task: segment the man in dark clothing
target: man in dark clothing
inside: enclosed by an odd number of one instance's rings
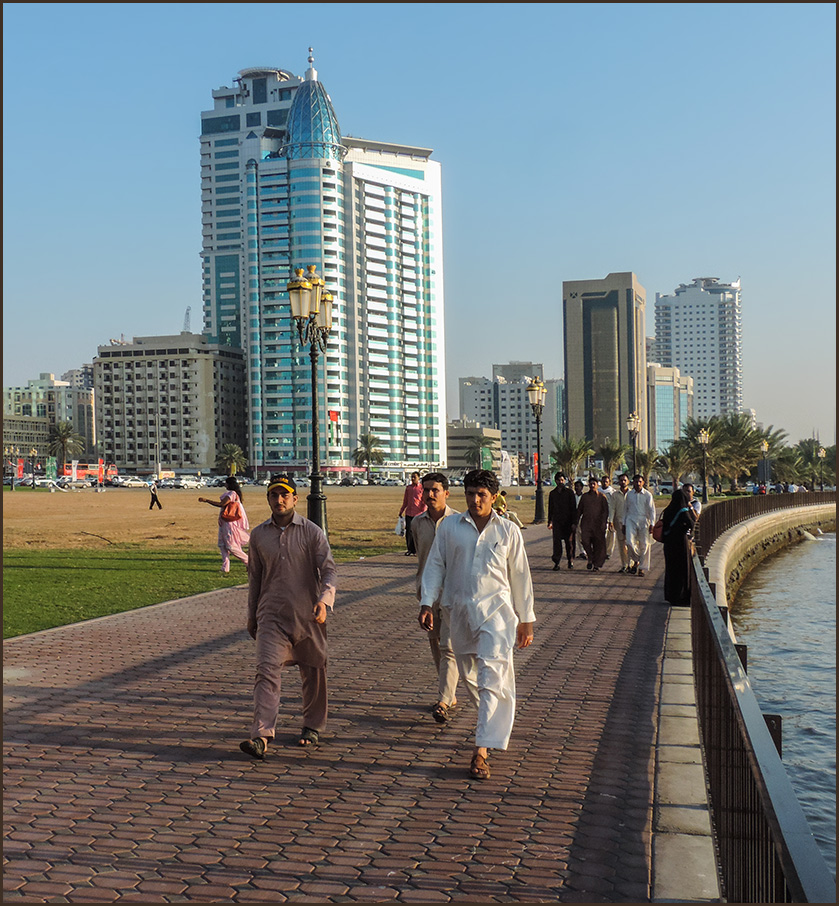
[[[574,547],[572,537],[576,516],[576,500],[573,490],[568,486],[566,476],[561,471],[555,474],[556,487],[548,495],[548,505],[547,528],[553,532],[553,550],[552,559],[554,563],[554,570],[558,570],[562,555],[562,547],[564,542],[568,565],[569,569],[573,568]]]
[[[588,479],[589,489],[588,493],[582,495],[577,510],[577,521],[580,526],[581,540],[588,559],[587,569],[597,571],[605,564],[606,554],[605,534],[609,516],[608,500],[598,486],[598,481],[593,475]]]

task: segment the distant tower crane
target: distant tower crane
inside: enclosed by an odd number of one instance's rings
[[[191,312],[191,306],[187,306],[186,308],[183,327],[183,332],[190,332],[191,328],[190,314]]]

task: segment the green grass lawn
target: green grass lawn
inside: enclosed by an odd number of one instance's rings
[[[221,576],[219,552],[171,551],[153,551],[127,546],[115,546],[106,550],[5,551],[3,559],[3,637],[7,638],[228,587],[247,584],[246,567],[233,559],[229,577]],[[352,548],[337,546],[333,550],[336,561],[343,562],[386,552],[378,548]]]

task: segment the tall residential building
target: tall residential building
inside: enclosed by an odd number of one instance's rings
[[[321,461],[327,470],[349,465],[360,434],[377,434],[387,465],[439,466],[445,463],[446,444],[441,193],[441,170],[429,149],[342,137],[332,104],[310,59],[304,78],[271,66],[241,70],[232,88],[213,90],[214,109],[201,113],[201,165],[203,228],[204,332],[215,342],[244,348],[247,359],[248,460],[259,467],[307,471],[312,461],[311,367],[309,349],[300,347],[291,319],[286,285],[294,268],[315,265],[336,299],[326,353],[319,359]]]
[[[727,284],[715,277],[695,278],[690,285],[682,284],[670,295],[656,294],[655,313],[657,358],[663,365],[677,368],[694,379],[695,417],[702,419],[718,415],[738,414],[743,410],[741,295],[740,280]]]
[[[493,365],[493,379],[482,377],[459,378],[460,417],[500,431],[502,448],[509,453],[514,462],[521,458],[529,476],[533,469],[537,440],[536,422],[526,391],[533,377],[541,377],[543,369],[542,364],[524,363],[510,363],[510,365]],[[543,465],[548,462],[547,455],[552,448],[551,437],[562,433],[563,381],[551,379],[545,382],[547,391],[541,421]],[[519,374],[518,366],[524,364],[530,367],[531,375]],[[516,376],[509,379],[505,377],[505,372]]]
[[[4,388],[4,416],[22,416],[46,419],[50,429],[60,422],[70,422],[75,432],[83,438],[84,447],[81,457],[91,458],[95,455],[97,436],[94,417],[94,389],[82,386],[72,386],[68,380],[57,380],[53,373],[41,373],[38,379],[28,381],[27,386]]]
[[[638,443],[640,449],[646,448],[646,389],[645,290],[633,272],[611,273],[604,279],[563,282],[564,351],[567,437],[584,438],[597,445],[608,439],[631,443],[625,421],[630,413],[635,412],[642,420]]]
[[[97,423],[101,440],[101,452],[106,462],[119,468],[151,473],[158,469],[193,472],[213,470],[218,455],[225,444],[245,445],[244,374],[244,356],[242,350],[211,343],[206,336],[183,332],[178,335],[134,338],[132,342],[114,342],[108,346],[100,346],[93,362]]]
[[[694,415],[694,383],[691,377],[680,373],[679,369],[664,366],[651,361],[647,366],[647,392],[648,406],[647,419],[649,448],[661,451],[669,448],[672,443],[680,438],[686,421]]]

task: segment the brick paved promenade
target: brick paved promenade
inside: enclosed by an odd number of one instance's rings
[[[36,902],[414,902],[642,902],[650,899],[654,753],[663,641],[670,608],[662,603],[660,549],[646,578],[619,575],[612,560],[596,575],[579,559],[573,572],[551,572],[549,532],[533,525],[525,533],[535,587],[537,622],[534,646],[516,655],[519,708],[509,751],[491,756],[492,779],[480,783],[467,777],[476,712],[461,706],[447,725],[436,725],[428,710],[434,699],[433,670],[426,638],[415,622],[414,559],[390,555],[339,566],[339,598],[330,623],[330,725],[319,749],[302,751],[296,744],[300,723],[299,676],[289,667],[276,744],[264,762],[252,761],[237,748],[249,728],[254,647],[244,629],[246,589],[225,590],[4,642],[4,900]]]

